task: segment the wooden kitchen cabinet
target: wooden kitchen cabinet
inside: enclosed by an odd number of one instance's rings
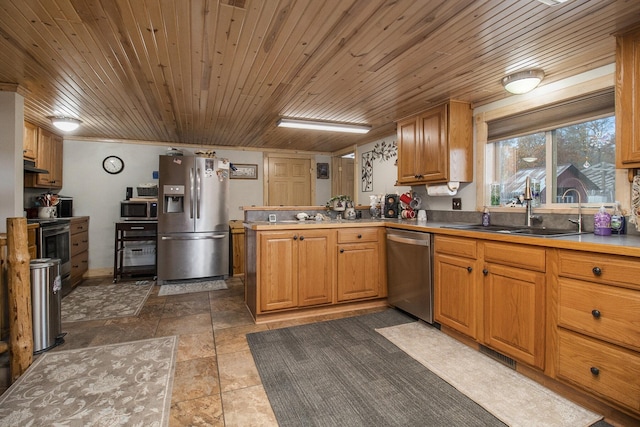
[[[508,243],[484,242],[484,308],[484,333],[483,342],[488,346],[513,358],[542,369],[544,368],[545,340],[545,320],[546,250],[542,248]]]
[[[408,185],[445,183],[450,181],[469,182],[473,180],[472,111],[468,103],[452,100],[447,103],[401,121],[397,125],[398,165],[398,185]]]
[[[333,249],[335,245],[335,232],[331,230],[322,230],[304,229],[260,232],[258,237],[259,241],[259,308],[260,312],[301,307],[331,303],[333,299],[333,278],[334,264]]]
[[[436,235],[434,242],[435,253],[434,258],[434,321],[456,330],[474,339],[478,339],[477,326],[479,313],[478,306],[481,276],[479,276],[480,269],[480,263],[477,259],[478,255],[478,243],[473,239]]]
[[[38,132],[37,154],[35,161],[36,168],[47,170],[49,173],[41,173],[37,174],[31,173],[25,175],[25,187],[36,188],[58,189],[62,188],[63,156],[63,138],[39,127]]]
[[[637,88],[640,84],[640,42],[640,27],[616,35],[616,87],[615,100],[616,122],[616,167],[621,168],[640,168],[640,92]]]
[[[376,227],[368,228],[339,229],[337,233],[338,246],[337,267],[337,298],[338,302],[367,298],[386,296],[386,272],[384,247],[380,248],[384,240],[384,230]]]
[[[25,121],[24,124],[23,147],[23,158],[33,161],[35,161],[37,156],[38,138],[38,127],[30,123]]]
[[[552,330],[556,335],[552,342],[557,342],[557,348],[551,353],[556,356],[554,372],[557,378],[635,414],[640,415],[640,315],[640,265],[636,258],[566,250],[560,250],[557,257],[558,273],[554,285],[557,296],[556,314],[557,322]]]
[[[88,269],[89,217],[73,217],[70,224],[71,244],[70,252],[71,256],[71,272],[70,276],[71,286],[74,287],[82,282],[84,274]]]

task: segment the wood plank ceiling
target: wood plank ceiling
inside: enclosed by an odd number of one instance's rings
[[[80,118],[83,124],[73,137],[113,140],[138,140],[193,145],[199,147],[221,146],[330,152],[395,133],[395,121],[452,97],[479,105],[508,96],[499,80],[508,73],[528,68],[542,68],[547,75],[544,84],[614,62],[615,40],[611,33],[640,21],[640,0],[573,0],[551,7],[534,0],[73,0],[0,0],[0,89],[9,90],[16,85],[26,90],[25,118],[43,127],[50,128],[48,116],[61,115]],[[280,116],[368,124],[374,129],[366,136],[281,129],[274,126]]]

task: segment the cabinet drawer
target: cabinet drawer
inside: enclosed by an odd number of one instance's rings
[[[76,221],[72,220],[70,226],[70,232],[72,235],[74,234],[83,232],[88,231],[88,221],[86,220],[82,220]]]
[[[88,249],[88,231],[84,231],[76,234],[71,234],[71,255],[72,257],[77,254],[81,252],[86,252]]]
[[[484,242],[485,252],[485,261],[543,272],[545,272],[546,266],[545,249],[531,246],[505,243]]]
[[[627,289],[568,279],[559,278],[559,325],[611,342],[640,350],[640,292]]]
[[[347,243],[370,242],[378,242],[378,228],[354,228],[352,229],[338,229],[338,243]]]
[[[558,369],[558,377],[569,381],[588,390],[609,399],[620,403],[636,411],[640,410],[640,354],[573,333],[559,328],[558,333],[558,348],[559,352]]]
[[[620,256],[605,255],[596,253],[569,251],[559,251],[558,260],[558,264],[559,276],[577,278],[610,285],[618,285],[640,289],[640,284],[638,284],[638,277],[640,277],[640,263],[637,258],[631,258]]]
[[[82,274],[88,270],[88,252],[85,251],[77,255],[72,257],[71,262],[71,276],[82,276]]]
[[[437,235],[435,237],[435,252],[445,254],[458,255],[466,258],[477,259],[477,244],[476,240],[470,239],[438,235]]]

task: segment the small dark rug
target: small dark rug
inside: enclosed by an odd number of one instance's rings
[[[375,329],[416,321],[398,311],[390,309],[382,312],[361,316],[256,333],[247,335],[248,342],[273,410],[280,426],[491,426],[505,425],[483,408],[434,374],[375,331]]]

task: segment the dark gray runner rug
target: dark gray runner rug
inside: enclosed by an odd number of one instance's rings
[[[416,321],[398,311],[390,309],[382,312],[361,316],[256,333],[247,335],[248,342],[274,413],[280,426],[468,426],[501,426],[505,425],[483,408],[434,374],[374,330],[374,329]]]

